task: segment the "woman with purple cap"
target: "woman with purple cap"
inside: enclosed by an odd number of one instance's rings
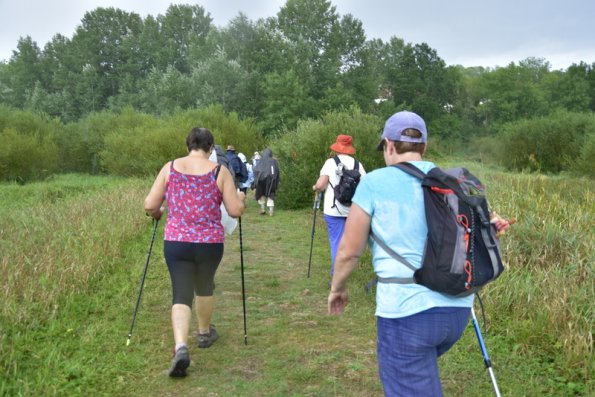
[[[356,151],[352,144],[352,136],[342,134],[337,136],[336,140],[330,147],[332,154],[325,162],[321,170],[318,179],[312,189],[318,192],[324,192],[324,202],[323,213],[327,228],[331,254],[331,266],[330,273],[332,278],[334,271],[334,267],[336,255],[344,229],[346,220],[350,210],[350,207],[344,205],[335,199],[333,187],[339,183],[341,173],[343,168],[350,169],[354,168],[356,161],[352,156]],[[365,176],[365,170],[361,162],[358,166],[360,174]],[[338,163],[335,158],[338,158]]]

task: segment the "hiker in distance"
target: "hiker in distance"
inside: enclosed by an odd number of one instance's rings
[[[213,293],[214,287],[214,276],[224,253],[224,230],[221,220],[221,202],[231,217],[240,217],[245,210],[245,195],[237,190],[231,175],[227,168],[209,160],[210,154],[214,147],[214,137],[207,128],[192,128],[186,139],[188,155],[168,162],[163,166],[144,202],[146,213],[158,220],[162,215],[162,203],[167,200],[168,213],[164,233],[164,255],[168,268],[172,285],[172,301],[171,318],[175,345],[174,357],[168,374],[173,377],[186,376],[186,371],[190,363],[188,341],[193,303],[195,304],[198,321],[198,348],[207,348],[217,340],[218,335],[215,329],[210,323],[214,307]]]
[[[252,185],[254,181],[253,167],[252,164],[248,163],[246,157],[243,153],[239,153],[238,156],[246,168],[247,173],[247,177],[246,181],[240,183],[240,187],[239,185],[240,190],[246,194],[248,189],[251,188]]]
[[[265,204],[268,209],[269,216],[273,216],[274,208],[274,201],[280,180],[280,172],[278,162],[273,156],[272,150],[268,148],[262,152],[261,158],[256,166],[253,167],[254,173],[254,178],[255,198],[258,202],[260,206],[260,214],[265,215],[266,213]]]
[[[229,167],[233,170],[235,185],[239,188],[241,184],[247,180],[248,176],[246,167],[242,161],[236,153],[236,148],[232,145],[228,145],[225,155],[228,161]]]
[[[393,115],[386,121],[378,148],[383,154],[386,167],[372,171],[360,182],[356,191],[336,258],[335,269],[328,301],[329,314],[342,314],[348,302],[347,282],[366,246],[371,230],[390,247],[408,260],[414,267],[420,267],[427,233],[423,195],[420,180],[390,165],[405,161],[410,162],[426,173],[436,165],[431,162],[423,160],[428,136],[424,120],[415,113],[404,111]],[[378,283],[376,294],[377,340],[377,352],[380,377],[386,396],[442,396],[437,358],[449,350],[461,336],[468,322],[474,296],[454,297],[439,293],[417,284]],[[412,271],[394,259],[371,239],[370,246],[374,271],[378,277],[388,278],[399,277],[412,277]]]
[[[331,260],[330,275],[333,276],[336,256],[340,241],[344,231],[346,220],[350,210],[349,206],[343,204],[336,199],[335,194],[335,187],[339,185],[341,173],[343,169],[354,170],[356,161],[352,156],[357,152],[352,143],[352,137],[348,135],[338,135],[335,142],[330,147],[331,155],[325,162],[319,173],[319,178],[313,186],[313,190],[317,192],[324,192],[323,214],[327,228],[327,232],[330,246]],[[357,162],[359,171],[362,176],[365,175],[365,170],[362,164]]]
[[[261,156],[259,152],[257,151],[255,151],[253,156],[252,157],[251,162],[252,160],[252,166],[255,167],[258,163],[258,162],[261,158]]]

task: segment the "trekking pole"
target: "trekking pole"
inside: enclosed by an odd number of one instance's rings
[[[486,367],[488,370],[493,386],[495,393],[497,397],[501,397],[499,389],[496,380],[492,367],[490,358],[489,358],[487,350],[483,340],[478,322],[473,308],[471,308],[471,312],[472,316],[473,324],[484,360]]]
[[[150,257],[156,233],[159,220],[153,220],[154,224],[153,231],[151,241],[148,249],[146,261],[143,274],[141,279],[141,283],[132,320],[126,344],[126,346],[129,346],[132,335],[133,329],[137,315],[140,303],[145,280],[147,273]]]
[[[239,223],[239,233],[240,249],[241,271],[241,280],[242,294],[243,312],[244,334],[244,342],[247,346],[247,336],[246,313],[246,305],[245,294],[244,271],[243,251],[242,236],[242,228],[241,215],[238,219]]]
[[[309,279],[310,275],[311,263],[312,255],[315,230],[316,214],[320,204],[322,192],[317,192],[316,196],[315,197],[313,208],[314,212],[313,217],[313,221],[311,233],[311,241],[309,259],[307,276]]]

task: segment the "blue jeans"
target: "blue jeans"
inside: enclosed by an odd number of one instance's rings
[[[461,337],[468,323],[470,314],[470,308],[446,307],[437,307],[413,315],[401,318],[387,318],[377,317],[378,338],[377,343],[377,348],[379,372],[386,397],[401,397],[441,397],[442,393],[437,358],[451,348]]]
[[[324,218],[327,225],[327,232],[329,240],[330,245],[331,259],[331,271],[330,269],[331,278],[334,273],[334,267],[336,256],[338,250],[339,244],[343,234],[345,226],[346,221],[346,217],[342,217],[332,216],[324,214]]]

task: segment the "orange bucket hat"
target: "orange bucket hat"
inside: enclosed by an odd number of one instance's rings
[[[352,145],[352,137],[348,135],[338,135],[335,142],[329,148],[337,153],[346,154],[350,155],[355,154],[356,150]]]

